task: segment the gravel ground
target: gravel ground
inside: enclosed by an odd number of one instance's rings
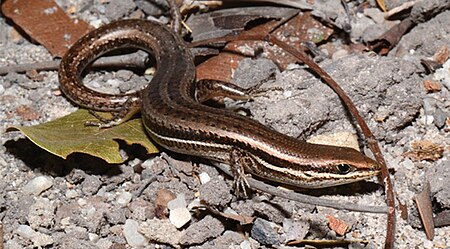
[[[90,156],[77,154],[63,160],[37,147],[17,132],[6,132],[7,127],[36,125],[66,115],[77,109],[59,91],[56,71],[41,72],[43,80],[34,82],[24,74],[11,73],[0,77],[0,122],[1,126],[0,147],[0,219],[3,226],[4,248],[163,248],[182,247],[205,248],[264,248],[277,247],[293,239],[339,238],[368,240],[369,244],[353,243],[350,248],[381,248],[384,242],[386,215],[340,211],[329,208],[309,206],[283,199],[257,195],[247,199],[240,199],[233,195],[232,182],[208,163],[191,163],[194,159],[172,154],[146,155],[139,147],[122,145],[122,151],[130,158],[122,165],[110,165]],[[450,60],[433,74],[427,74],[420,60],[431,56],[444,45],[450,48],[450,11],[445,11],[430,20],[414,27],[388,56],[381,57],[368,53],[349,54],[342,48],[320,64],[348,93],[378,139],[392,173],[398,205],[404,205],[407,212],[397,212],[396,248],[450,248],[450,226],[436,228],[434,241],[427,240],[414,204],[414,195],[422,191],[426,178],[430,181],[434,207],[436,212],[450,208],[450,186],[445,180],[450,177],[449,148]],[[256,82],[275,72],[275,80],[264,83],[261,88],[279,88],[242,105],[251,110],[253,118],[282,132],[303,139],[319,134],[334,134],[342,131],[356,133],[355,127],[332,91],[302,67],[295,65],[280,73],[274,63],[265,59],[246,59],[240,63],[233,80],[243,86]],[[0,66],[50,60],[51,56],[45,49],[22,38],[16,40],[10,25],[0,16]],[[93,24],[103,23],[129,15],[135,4],[150,11],[145,1],[111,1],[111,4],[77,4],[82,11],[78,16]],[[323,193],[326,197],[338,201],[348,201],[360,204],[384,205],[383,189],[372,181],[353,185],[351,195],[345,188]],[[356,41],[375,35],[371,32],[386,28],[389,24],[376,18],[381,13],[373,7],[368,13],[355,16],[351,38]],[[411,160],[404,154],[410,150],[413,141],[428,140],[444,148],[443,158],[432,162]],[[252,225],[243,225],[222,217],[215,212],[199,208],[200,200],[222,212],[256,217]],[[329,215],[342,220],[349,226],[349,231],[342,237],[327,226]],[[90,74],[87,78],[103,82],[127,73],[123,72]],[[426,92],[423,80],[433,80],[444,86],[440,91]],[[61,6],[69,6],[77,1],[62,1]]]

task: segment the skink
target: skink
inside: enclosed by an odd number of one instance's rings
[[[100,111],[133,113],[140,110],[145,128],[152,140],[166,149],[176,152],[205,158],[229,164],[238,174],[249,173],[264,179],[304,188],[320,188],[344,184],[362,180],[379,173],[380,167],[378,163],[354,149],[345,147],[311,144],[280,133],[256,121],[228,110],[209,107],[198,102],[197,89],[195,78],[195,67],[192,56],[180,37],[161,24],[153,21],[135,20],[121,20],[101,27],[89,33],[76,42],[63,57],[60,65],[59,76],[62,91],[70,100],[85,108]],[[152,54],[157,62],[157,70],[152,80],[144,90],[125,95],[110,95],[97,92],[83,85],[81,77],[83,70],[95,59],[108,52],[121,48],[137,48]]]

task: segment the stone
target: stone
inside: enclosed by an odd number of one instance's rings
[[[51,177],[43,176],[38,176],[27,183],[23,188],[23,193],[37,196],[43,192],[44,191],[50,188],[53,184],[53,180]]]
[[[127,219],[123,227],[123,235],[124,235],[127,242],[131,247],[141,247],[146,245],[147,243],[147,239],[140,233],[138,231],[139,224],[135,221],[130,219]]]

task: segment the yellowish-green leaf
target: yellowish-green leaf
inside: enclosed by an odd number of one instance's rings
[[[140,119],[134,119],[116,126],[102,129],[94,126],[85,126],[86,122],[100,122],[87,111],[81,109],[71,114],[63,117],[56,120],[34,126],[24,127],[12,127],[7,130],[19,130],[35,144],[55,155],[65,158],[72,153],[77,152],[84,153],[101,158],[109,163],[120,163],[124,161],[119,152],[119,145],[115,139],[123,140],[128,144],[140,144],[150,153],[154,153],[158,152],[157,148],[152,144],[147,135]]]

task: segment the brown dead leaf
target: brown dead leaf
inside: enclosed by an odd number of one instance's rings
[[[369,49],[381,55],[385,55],[394,47],[395,47],[402,37],[411,27],[415,25],[411,18],[406,18],[398,24],[394,26],[379,37],[372,41],[368,42]]]
[[[444,45],[436,51],[436,52],[433,56],[433,60],[442,65],[443,64],[448,60],[450,56],[450,52],[448,46]]]
[[[347,231],[349,227],[349,225],[342,220],[336,218],[330,215],[327,215],[326,218],[327,218],[329,222],[328,226],[329,226],[331,230],[335,231],[337,235],[343,236]]]
[[[239,62],[246,57],[253,57],[257,53],[264,53],[267,58],[273,61],[283,70],[290,64],[296,62],[296,59],[276,46],[272,46],[263,41],[258,40],[256,41],[248,40],[247,37],[258,36],[262,34],[268,34],[278,25],[278,21],[273,20],[261,25],[256,26],[250,30],[244,31],[233,41],[228,43],[223,50],[218,56],[209,59],[197,67],[197,73],[198,79],[210,79],[226,81],[230,81],[232,70],[236,68]],[[296,16],[280,27],[273,32],[277,38],[285,42],[289,45],[298,49],[303,49],[302,42],[311,41],[318,43],[327,39],[333,33],[333,29],[329,28],[318,21],[308,12],[306,12]]]
[[[428,181],[427,180],[424,190],[420,193],[416,195],[414,199],[416,203],[424,229],[428,240],[433,240],[434,236],[434,228],[433,213],[431,201],[430,185]]]
[[[426,140],[421,140],[417,141],[414,141],[411,146],[412,150],[404,154],[406,156],[414,160],[420,161],[423,160],[431,161],[435,161],[442,157],[443,155],[444,150],[444,146],[436,144],[430,141]]]
[[[441,91],[442,87],[442,84],[436,81],[430,80],[424,80],[423,83],[423,85],[427,92],[430,93]]]
[[[237,67],[240,61],[246,57],[238,54],[232,53],[222,52],[215,56],[210,58],[206,61],[196,67],[196,72],[197,80],[208,79],[215,80],[219,80],[227,82],[231,82],[232,73]]]
[[[33,70],[26,71],[26,74],[28,78],[34,81],[41,82],[43,81],[46,76],[44,73],[40,74],[37,70],[33,69]]]
[[[54,1],[48,0],[36,0],[32,1],[24,0],[5,0],[2,4],[2,11],[4,15],[10,18],[33,39],[37,41],[49,50],[52,55],[57,56],[62,56],[71,45],[83,35],[89,31],[90,27],[86,22],[78,19],[71,19]]]

